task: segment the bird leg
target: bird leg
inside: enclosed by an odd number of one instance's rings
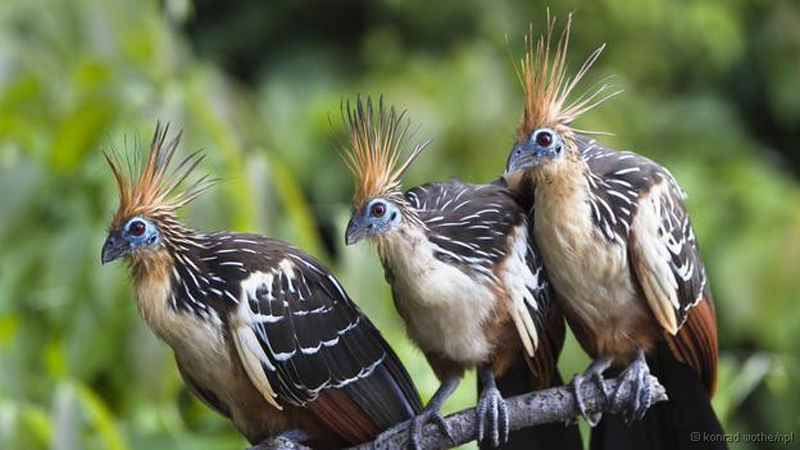
[[[592,362],[584,373],[575,375],[570,384],[570,386],[575,396],[577,408],[580,413],[591,427],[596,426],[602,418],[602,412],[596,411],[590,413],[587,409],[581,387],[587,381],[595,383],[597,390],[602,396],[602,403],[606,404],[608,400],[608,393],[606,392],[603,374],[610,366],[613,360],[606,357],[598,357]]]
[[[625,423],[629,425],[642,419],[652,403],[653,397],[653,392],[652,387],[649,381],[650,374],[650,370],[645,357],[644,351],[640,349],[636,351],[636,356],[629,366],[620,374],[619,378],[620,382],[611,404],[611,409],[617,411],[621,411]],[[633,394],[627,401],[621,397],[622,387],[627,384],[631,385]]]
[[[509,417],[506,403],[496,385],[494,374],[489,366],[479,367],[478,374],[482,389],[476,409],[477,437],[478,443],[483,442],[484,438],[491,438],[492,447],[496,448],[508,441],[509,433]]]
[[[423,427],[428,423],[434,423],[442,434],[448,438],[455,445],[449,426],[441,415],[440,410],[444,402],[449,398],[460,382],[460,377],[454,376],[450,376],[443,381],[422,412],[412,419],[410,430],[409,445],[412,450],[422,450],[421,441]]]

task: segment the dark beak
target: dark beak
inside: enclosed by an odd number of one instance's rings
[[[529,167],[536,164],[538,160],[538,158],[535,151],[530,144],[524,143],[517,143],[513,147],[508,159],[505,172],[507,174]]]
[[[367,231],[366,227],[362,225],[360,218],[354,215],[349,221],[347,227],[345,235],[345,241],[346,245],[351,245],[356,243],[363,239],[367,236]]]
[[[115,260],[126,254],[130,248],[127,241],[117,232],[110,233],[105,242],[102,249],[101,259],[102,265]]]

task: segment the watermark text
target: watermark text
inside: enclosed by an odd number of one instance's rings
[[[712,443],[716,442],[725,443],[770,443],[789,444],[795,442],[795,432],[785,433],[778,432],[770,433],[761,432],[757,433],[726,433],[722,434],[702,432],[692,432],[689,439],[693,442]]]

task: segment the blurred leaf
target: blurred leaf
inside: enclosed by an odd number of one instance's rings
[[[746,398],[756,390],[773,367],[772,357],[764,353],[757,353],[750,356],[742,363],[738,363],[730,357],[722,357],[719,364],[719,377],[717,393],[714,398],[713,404],[718,416],[723,423],[728,422],[733,414]]]
[[[292,231],[297,240],[296,245],[313,255],[322,257],[320,241],[315,222],[308,205],[292,173],[288,171],[286,166],[276,156],[270,160],[270,171],[276,188],[276,192],[281,200],[293,227]]]
[[[101,136],[113,119],[116,109],[114,105],[107,100],[96,98],[90,98],[82,102],[74,111],[69,114],[57,129],[53,143],[53,150],[51,154],[51,161],[55,168],[61,171],[68,172],[72,171],[88,151],[93,149]]]
[[[93,426],[98,430],[103,442],[103,448],[110,450],[125,450],[128,448],[123,437],[117,427],[115,423],[113,414],[105,403],[97,394],[87,387],[81,384],[74,384],[77,397],[85,411],[88,413],[88,417]]]

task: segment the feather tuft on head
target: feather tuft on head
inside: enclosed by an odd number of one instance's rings
[[[604,44],[592,52],[572,79],[568,76],[566,59],[573,14],[568,15],[566,24],[553,50],[552,48],[556,21],[547,10],[547,29],[545,34],[535,39],[532,26],[525,40],[526,53],[521,62],[520,78],[525,94],[525,102],[523,115],[518,131],[518,139],[525,139],[534,130],[541,127],[549,127],[563,133],[571,134],[569,124],[581,115],[622,92],[621,90],[612,90],[609,84],[604,83],[598,88],[587,92],[569,103],[569,97],[578,84],[601,54],[606,44]]]
[[[189,203],[215,184],[217,180],[209,179],[207,175],[203,175],[184,189],[177,189],[205,157],[199,150],[184,158],[174,169],[170,170],[170,164],[182,136],[182,130],[168,141],[169,124],[163,126],[158,122],[144,166],[135,162],[139,159],[135,156],[133,163],[126,158],[127,164],[123,164],[118,154],[113,151],[104,151],[104,155],[111,169],[118,187],[120,202],[111,224],[112,228],[122,226],[127,219],[136,215],[158,216],[160,214],[170,214]]]
[[[393,106],[387,107],[381,95],[376,112],[371,97],[364,101],[359,97],[353,106],[348,100],[342,109],[342,114],[350,132],[350,145],[343,150],[343,157],[355,180],[355,192],[353,200],[353,209],[358,209],[371,199],[382,196],[402,203],[401,177],[415,159],[431,141],[427,140],[419,143],[403,158],[403,154],[408,138],[409,121],[404,110],[398,114]]]

